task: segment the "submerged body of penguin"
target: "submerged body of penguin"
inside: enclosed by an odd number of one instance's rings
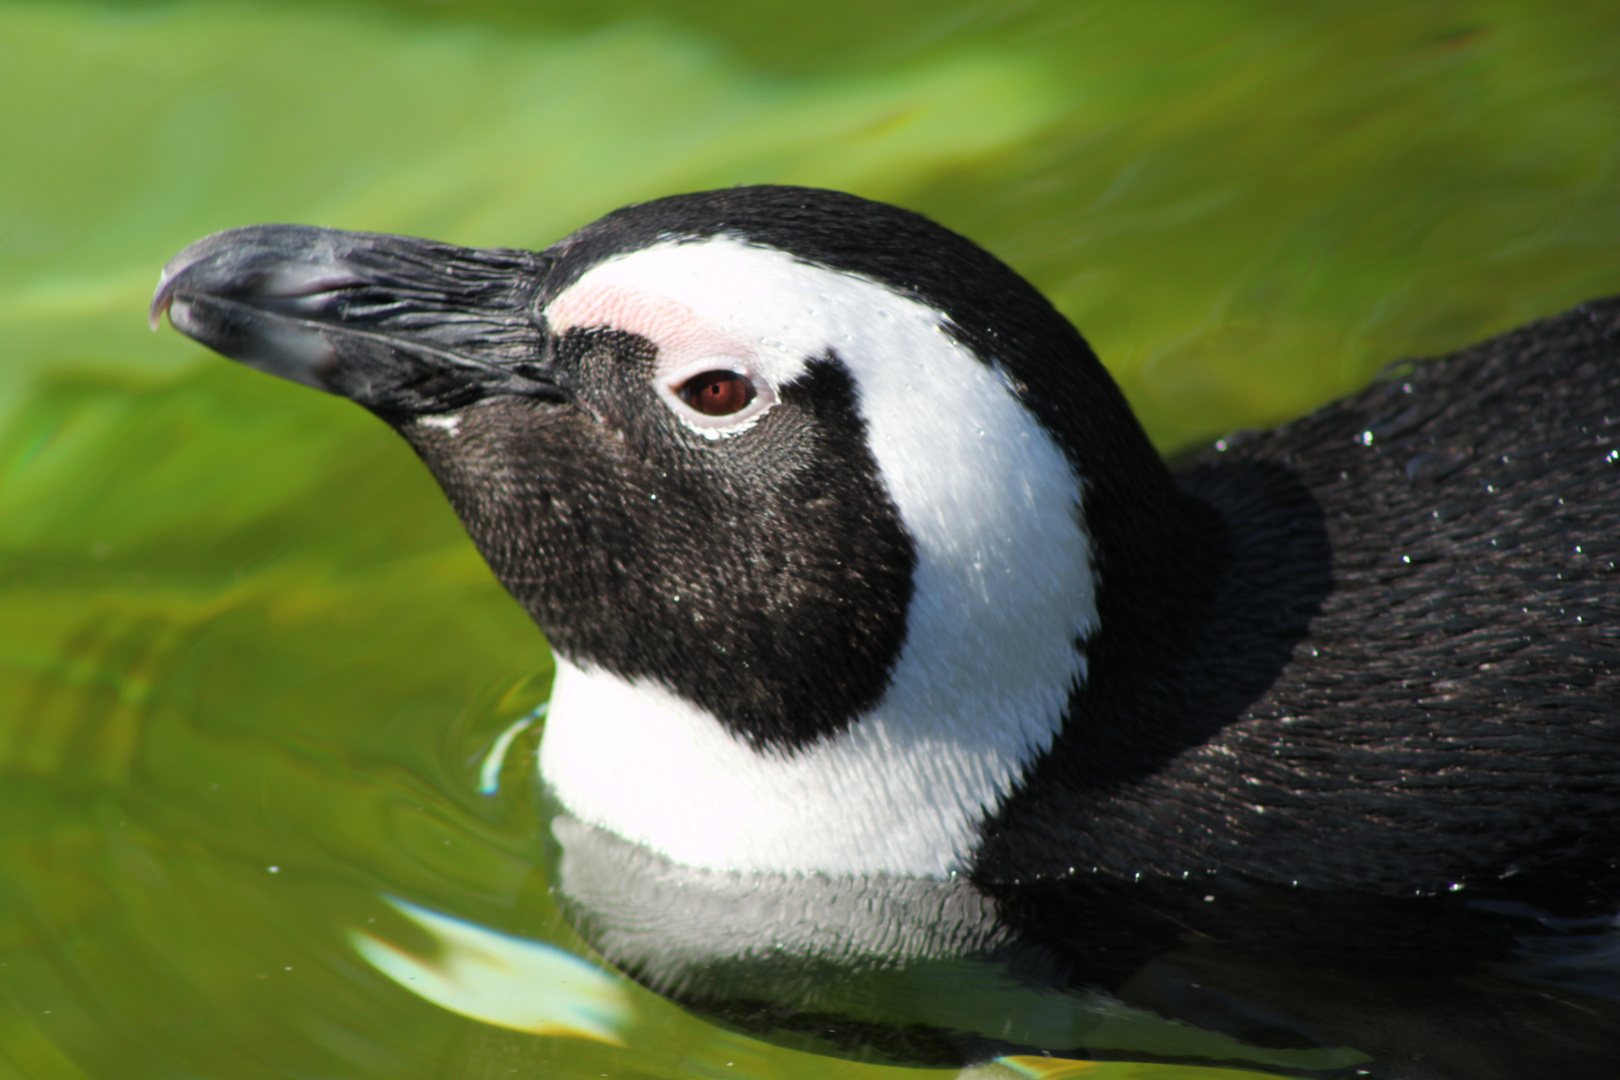
[[[1528,1021],[1486,993],[1472,1015],[1505,1043],[1532,1041],[1530,1063],[1574,1074],[1620,1050],[1620,984],[1600,961],[1620,890],[1620,306],[1600,302],[1402,373],[1275,432],[1226,441],[1174,474],[1161,460],[1082,337],[1029,284],[974,244],[910,212],[829,191],[752,186],[625,207],[537,254],[288,225],[242,228],[199,240],[166,267],[152,313],[228,357],[357,401],[394,427],[424,459],[495,573],[547,634],[559,668],[540,758],[545,783],[571,818],[696,873],[742,872],[783,880],[955,882],[996,904],[996,918],[1058,957],[1072,983],[1135,992],[1169,1015],[1174,995],[1142,988],[1156,957],[1198,954],[1185,985],[1226,983],[1276,1012],[1317,1010],[1289,1030],[1334,1028],[1333,1015],[1370,1016],[1371,1068],[1392,1076],[1494,1075],[1466,1065],[1411,1065],[1433,1049],[1392,1019],[1432,986],[1524,961],[1527,935],[1541,943]],[[1405,988],[1359,1011],[1300,968]]]

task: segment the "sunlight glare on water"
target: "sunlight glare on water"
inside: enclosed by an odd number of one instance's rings
[[[540,247],[619,204],[678,191],[766,180],[832,186],[914,207],[979,241],[1036,282],[1086,333],[1165,449],[1281,420],[1363,384],[1386,361],[1444,351],[1620,287],[1620,14],[1607,4],[1145,3],[798,5],[778,10],[730,2],[50,3],[0,3],[0,633],[0,1078],[683,1076],[899,1078],[920,1073],[780,1049],[719,1029],[606,974],[601,1009],[567,1027],[486,1024],[435,1003],[363,957],[358,940],[431,965],[452,922],[532,942],[536,970],[586,952],[548,896],[532,773],[551,661],[534,627],[494,582],[417,460],[380,424],[351,405],[230,365],[143,318],[159,267],[191,239],[232,225],[281,220],[422,235],[465,244]],[[1194,1077],[1238,1074],[1180,1066],[1002,1062],[976,1076]]]

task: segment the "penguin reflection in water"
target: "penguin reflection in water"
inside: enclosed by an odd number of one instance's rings
[[[1249,1061],[1296,1073],[1434,1077],[1609,1076],[1620,1051],[1620,627],[1620,302],[1596,303],[1399,374],[1274,432],[1224,441],[1176,472],[1165,466],[1081,335],[1023,279],[967,240],[908,211],[828,191],[757,186],[666,198],[613,212],[539,253],[295,226],[251,226],[199,240],[166,266],[151,313],[229,358],[359,402],[399,432],[432,470],[490,567],[547,634],[558,663],[540,770],[558,805],[559,889],[599,948],[637,978],[721,1019],[835,1051],[934,1064],[1032,1048],[1107,1057]],[[1160,1017],[1174,1037],[1136,1046],[1122,1017]],[[907,971],[931,972],[900,1017],[892,986]],[[890,991],[848,989],[881,976]]]

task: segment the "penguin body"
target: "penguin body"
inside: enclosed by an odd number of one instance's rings
[[[1275,431],[1219,444],[1178,476],[1182,488],[1221,514],[1230,561],[1207,611],[1163,675],[1151,680],[1139,655],[1129,681],[1107,687],[1100,654],[1076,710],[1094,718],[1083,737],[1067,731],[989,828],[977,870],[989,879],[1053,877],[1088,866],[1132,875],[1148,861],[1166,877],[1220,866],[1286,885],[1398,895],[1525,896],[1584,912],[1615,910],[1617,731],[1620,675],[1620,304],[1609,300],[1534,324],[1447,358],[1400,366],[1368,389]],[[1159,733],[1159,754],[1143,753]]]
[[[767,186],[674,197],[620,210],[540,253],[489,251],[294,226],[256,226],[200,240],[168,265],[152,311],[228,356],[357,400],[404,434],[439,480],[493,570],[548,634],[560,666],[542,757],[544,778],[579,818],[693,866],[727,870],[972,878],[991,890],[1029,885],[1101,893],[1157,880],[1170,898],[1220,880],[1235,888],[1341,890],[1387,898],[1557,896],[1584,911],[1614,901],[1620,758],[1613,539],[1620,521],[1618,307],[1595,304],[1389,381],[1271,434],[1228,445],[1173,476],[1082,338],[1035,290],[978,247],[915,214],[836,193]]]

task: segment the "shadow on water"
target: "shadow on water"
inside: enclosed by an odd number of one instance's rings
[[[968,882],[719,873],[683,868],[564,815],[554,819],[556,895],[586,940],[641,984],[718,1024],[799,1049],[862,1061],[917,1066],[958,1066],[1023,1055],[1248,1067],[1297,1077],[1508,1078],[1528,1075],[1605,1076],[1620,1047],[1620,1000],[1531,975],[1536,955],[1559,951],[1595,956],[1616,946],[1612,928],[1563,924],[1525,909],[1511,912],[1365,896],[1330,895],[1229,880],[1197,887],[1243,892],[1244,917],[1226,933],[1210,924],[1169,936],[1142,924],[1141,907],[1166,908],[1163,887],[1102,887],[1083,879],[1017,889],[981,890]],[[1024,918],[1028,906],[1062,910],[1071,921],[1061,941]],[[1360,943],[1353,954],[1328,955],[1311,945],[1327,925]],[[1245,930],[1255,922],[1291,923],[1298,936],[1286,942]],[[1120,976],[1122,952],[1136,955],[1136,966]]]

